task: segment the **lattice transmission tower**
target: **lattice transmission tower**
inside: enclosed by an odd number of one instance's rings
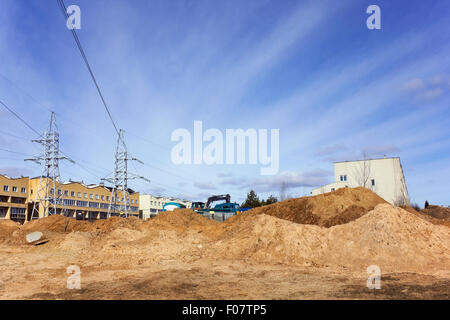
[[[130,213],[130,202],[128,184],[128,180],[141,179],[150,183],[150,180],[142,176],[140,176],[128,172],[128,161],[136,161],[142,164],[144,163],[140,160],[133,157],[128,153],[126,144],[123,136],[124,131],[120,129],[116,144],[114,160],[114,178],[106,178],[102,179],[113,184],[108,211],[108,218],[113,215],[117,216],[122,214],[123,216],[128,217]]]
[[[34,158],[29,159],[25,159],[25,161],[33,161],[41,165],[42,165],[42,173],[40,177],[37,189],[34,192],[34,199],[33,210],[31,215],[31,219],[39,219],[40,206],[44,217],[58,213],[57,206],[61,207],[59,213],[66,214],[66,209],[64,201],[64,191],[62,188],[63,185],[60,179],[59,160],[67,160],[74,163],[74,161],[66,157],[60,156],[59,143],[59,137],[58,128],[56,124],[56,118],[54,112],[51,112],[50,122],[48,128],[40,138],[32,141],[42,145],[44,150],[42,154]]]

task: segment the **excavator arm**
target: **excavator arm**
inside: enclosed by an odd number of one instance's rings
[[[229,194],[225,194],[227,195],[216,195],[209,197],[206,203],[205,208],[210,208],[210,206],[213,202],[223,200],[225,200],[227,203],[230,202],[231,198]]]

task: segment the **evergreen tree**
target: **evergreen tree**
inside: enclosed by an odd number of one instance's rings
[[[278,200],[275,196],[271,195],[270,195],[265,202],[265,205],[268,205],[278,202]]]
[[[243,204],[242,203],[241,207],[246,208],[253,208],[258,207],[262,204],[261,203],[255,191],[251,189],[249,193],[247,193],[247,197]]]

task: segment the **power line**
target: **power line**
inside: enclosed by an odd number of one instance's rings
[[[5,132],[1,130],[0,129],[0,134],[2,134],[10,136],[18,139],[25,140],[31,142],[31,139],[26,138],[15,135]]]
[[[89,172],[99,178],[101,178],[97,175],[92,173],[92,171],[86,169],[86,168],[82,167],[80,163],[79,162],[91,163],[91,162],[84,160],[78,159],[80,158],[75,158],[69,155],[68,154],[61,151],[60,153],[71,159],[75,160],[76,164],[86,171]],[[94,166],[91,165],[91,166],[93,169],[95,165],[96,168],[99,168],[107,172],[109,172],[108,175],[111,173],[110,170],[109,170],[97,165],[98,164],[94,164]],[[87,167],[87,165],[85,166]]]
[[[32,127],[23,119],[18,115],[11,109],[1,100],[0,99],[0,104],[2,105],[11,113],[16,117],[30,129],[34,132],[39,136],[42,135],[39,132]]]
[[[10,112],[29,128],[34,132],[40,136],[39,132],[30,125],[22,118],[15,112],[9,107],[0,100],[0,103]],[[93,173],[82,166],[77,162],[74,163],[77,165],[85,171],[98,178],[99,179],[101,179],[101,177]],[[0,150],[12,153],[19,154],[27,156],[33,156],[29,154],[3,149],[0,149]],[[21,137],[2,131],[0,131],[2,133],[19,139],[28,140],[27,138]],[[61,153],[63,154],[69,158],[71,158],[62,152]]]
[[[80,125],[77,125],[75,120],[72,118],[68,118],[63,114],[59,112],[57,112],[53,110],[49,107],[45,105],[36,98],[30,93],[24,89],[5,75],[0,73],[0,77],[4,78],[6,81],[10,83],[12,87],[16,88],[18,92],[22,93],[30,99],[30,101],[34,102],[34,105],[45,111],[54,112],[58,117],[60,122],[62,120],[71,125],[75,127],[80,128]],[[83,128],[83,130],[90,133],[95,134],[94,132],[85,128]]]
[[[19,86],[13,81],[9,78],[3,74],[0,73],[0,76],[6,80],[8,82],[14,87],[20,91],[22,91],[26,96],[32,100],[43,109],[50,112],[54,112],[53,110],[42,104],[35,98],[29,93]],[[56,112],[55,113],[56,115]],[[59,114],[58,115],[59,117]]]
[[[0,103],[10,112],[29,128],[40,136],[42,135],[30,125],[22,118],[9,107],[0,100]],[[77,162],[74,163],[84,170],[94,176],[100,179],[102,178],[91,171],[85,168],[80,164]],[[7,152],[23,155],[28,156],[32,156],[32,155],[24,153],[8,150],[4,149],[0,149],[1,150]],[[3,131],[0,131],[1,133],[21,139],[25,140],[29,140],[29,139],[22,137],[16,136]],[[61,153],[69,158],[71,158],[62,152]]]
[[[155,169],[173,176],[184,180],[190,182],[194,181],[194,179],[183,174],[183,176],[177,173],[173,173],[177,171],[169,171],[161,168],[154,165],[147,164],[143,164],[149,167],[151,167]],[[153,141],[138,135],[137,134],[126,131],[125,133],[129,134],[146,142],[150,144],[153,144],[170,151],[170,149]],[[163,165],[165,165],[160,161],[158,162]]]
[[[10,108],[7,106],[0,100],[0,104],[1,102],[5,107],[10,112],[29,128],[40,136],[42,134],[40,134],[30,125],[22,118]],[[80,167],[80,168],[94,176],[99,179],[103,179],[100,176],[87,169],[77,162],[74,163]],[[0,149],[2,151],[3,151],[16,154],[28,156],[32,156],[32,155],[24,153],[9,150],[1,148]],[[29,140],[29,139],[10,134],[6,132],[2,131],[0,131],[1,133],[21,139],[25,140]],[[61,154],[65,155],[62,151]],[[66,154],[67,158],[71,158],[67,156]]]
[[[0,134],[2,134],[13,137],[19,139],[24,140],[30,142],[32,146],[36,149],[38,148],[32,143],[32,139],[30,139],[23,137],[11,134],[0,130]]]
[[[9,150],[1,148],[0,147],[0,151],[3,151],[16,154],[28,156],[32,156],[32,155],[20,152]]]
[[[182,176],[178,175],[166,170],[160,168],[153,165],[145,164],[143,165],[149,167],[150,167],[165,173],[173,176],[186,181],[191,182],[193,181],[189,179]]]
[[[140,136],[134,133],[130,132],[128,130],[124,132],[126,133],[144,141],[151,144],[155,145],[159,147],[170,151],[170,148],[167,147],[153,141],[146,138]]]
[[[34,132],[38,134],[39,136],[42,135],[30,125],[22,118],[10,108],[7,106],[0,100],[0,104],[1,102],[5,107],[10,112],[14,115],[23,123]],[[144,165],[155,169],[165,173],[184,180],[189,182],[193,181],[189,179],[173,173],[169,171],[165,170],[153,165],[144,164]],[[80,164],[79,161],[75,161],[75,164],[85,171],[99,179],[105,178],[94,173],[90,170],[89,170]],[[1,150],[8,152],[25,155],[27,156],[31,156],[32,155],[28,154],[2,149],[0,149]],[[1,131],[3,133],[20,139],[27,140],[26,138],[17,136]],[[141,137],[141,139],[145,141],[150,142],[150,140]],[[71,158],[71,157],[61,151],[61,153],[69,158]],[[166,187],[168,186],[165,186],[160,184],[161,186]],[[100,167],[97,164],[96,167]],[[107,171],[109,171],[103,168],[101,168]],[[137,136],[138,135],[133,134],[133,135]]]
[[[112,117],[111,113],[109,109],[102,93],[100,89],[96,79],[85,54],[80,41],[74,28],[70,28],[75,41],[84,61],[87,68],[95,85],[99,95],[116,132],[120,137],[120,134],[115,122]],[[69,15],[67,14],[67,10],[63,0],[58,0],[59,3],[64,16],[66,21],[69,19]]]

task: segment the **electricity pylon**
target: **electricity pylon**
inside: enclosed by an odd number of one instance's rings
[[[57,214],[57,205],[62,206],[61,213],[65,214],[66,210],[64,200],[64,190],[62,190],[62,184],[60,180],[59,160],[67,160],[74,163],[74,161],[66,157],[61,157],[59,147],[59,135],[54,112],[51,112],[50,122],[48,128],[40,138],[32,141],[41,144],[44,148],[43,154],[34,158],[29,159],[25,159],[25,161],[33,161],[43,166],[42,173],[39,180],[38,187],[34,194],[34,201],[33,210],[31,215],[31,219],[39,219],[39,206],[43,207],[43,213],[44,217],[55,214]]]
[[[124,130],[120,129],[116,144],[114,160],[114,179],[109,179],[105,178],[101,180],[107,181],[113,184],[108,211],[108,218],[112,215],[116,215],[121,212],[123,212],[124,216],[128,218],[130,211],[130,207],[128,183],[129,180],[137,179],[141,179],[150,183],[150,180],[142,176],[135,175],[128,172],[128,161],[136,161],[142,164],[144,163],[136,158],[129,156],[123,134]]]

